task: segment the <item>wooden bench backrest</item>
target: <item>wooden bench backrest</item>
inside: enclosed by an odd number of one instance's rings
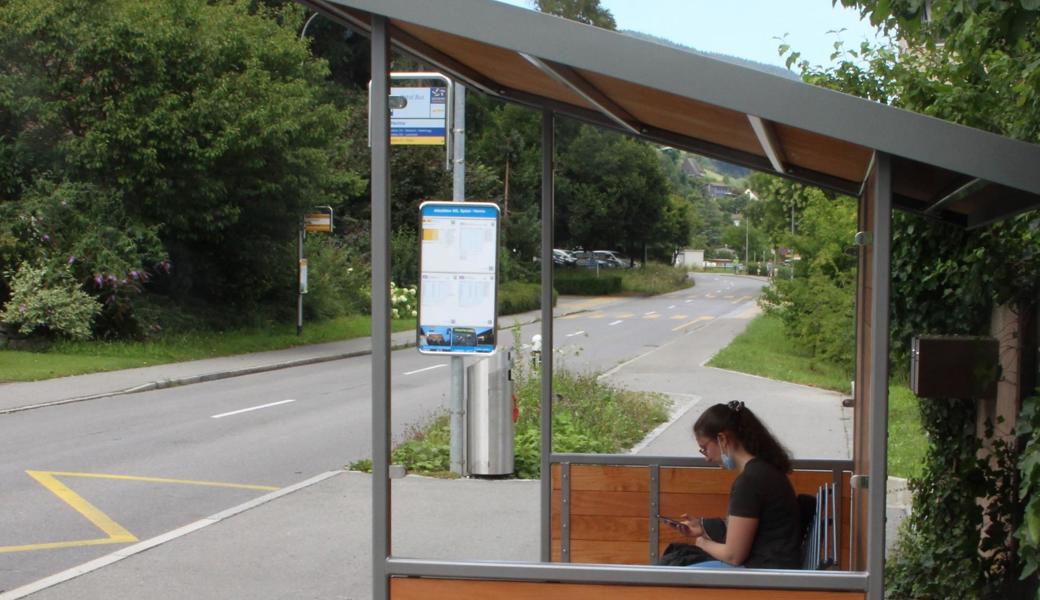
[[[574,563],[647,564],[649,560],[651,479],[649,466],[569,465],[569,561]],[[673,516],[686,513],[692,516],[726,516],[729,492],[735,475],[731,472],[716,468],[661,467],[659,471],[659,514]],[[552,465],[552,561],[561,561],[561,507],[562,491],[559,465]],[[795,471],[790,477],[796,492],[815,495],[819,486],[833,480],[832,471]],[[848,569],[849,535],[848,519],[849,499],[845,493],[838,508],[841,537],[839,544],[842,569]],[[672,541],[687,541],[670,527],[660,526],[658,556]],[[848,490],[848,473],[843,473],[841,490]]]

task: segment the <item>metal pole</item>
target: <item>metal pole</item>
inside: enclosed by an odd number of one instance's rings
[[[302,218],[299,224],[298,238],[297,285],[297,335],[301,336],[303,327],[303,269],[304,247],[305,230]]]
[[[321,13],[315,12],[308,18],[301,30],[300,37],[301,42],[304,39],[306,30],[314,19]]]
[[[745,268],[747,272],[749,265],[749,229],[750,223],[749,219],[745,213],[746,232],[745,247]]]
[[[872,259],[873,267],[871,314],[871,371],[869,427],[870,445],[867,563],[868,579],[868,600],[884,600],[885,534],[887,475],[887,444],[889,357],[889,311],[891,243],[891,160],[888,154],[877,152],[875,161],[874,210]]]
[[[451,472],[464,476],[468,474],[468,463],[466,453],[466,436],[465,425],[466,421],[465,378],[464,357],[454,355],[451,360],[450,463]],[[465,202],[465,85],[454,83],[455,88],[453,106],[454,115],[452,136],[454,141],[453,148],[453,200],[457,202]]]
[[[554,153],[555,149],[554,118],[552,111],[544,110],[542,118],[541,262],[541,331],[542,339],[540,423],[541,427],[541,469],[540,473],[541,493],[541,562],[551,562],[551,518],[552,482],[549,460],[552,452],[552,414],[553,332],[552,296],[553,286],[553,263],[552,259],[554,208]],[[591,260],[596,259],[590,250]]]
[[[389,94],[389,61],[390,57],[388,21],[385,17],[373,15],[371,33],[371,116],[372,136],[371,159],[371,244],[372,278],[371,291],[372,343],[372,446],[373,600],[389,599],[389,582],[386,562],[391,553],[391,491],[388,471],[390,456],[390,302],[389,291],[390,239]]]

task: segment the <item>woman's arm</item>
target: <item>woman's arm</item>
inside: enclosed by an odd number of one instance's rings
[[[749,555],[759,522],[758,518],[739,517],[730,515],[727,519],[726,541],[722,543],[710,540],[703,536],[697,538],[695,542],[696,546],[700,547],[713,557],[724,562],[734,565],[742,565]]]

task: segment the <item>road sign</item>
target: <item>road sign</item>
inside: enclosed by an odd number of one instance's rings
[[[326,232],[331,233],[333,230],[333,216],[331,207],[318,207],[319,212],[313,212],[305,214],[304,219],[304,228],[306,232]]]
[[[391,145],[442,145],[446,144],[447,87],[391,87],[390,91],[391,99]]]
[[[304,258],[299,258],[299,294],[308,294],[308,261]]]
[[[492,203],[434,201],[421,203],[421,217],[418,348],[420,352],[438,354],[489,354],[494,352],[497,344],[497,268],[499,207]]]

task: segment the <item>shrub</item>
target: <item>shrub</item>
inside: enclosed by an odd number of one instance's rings
[[[658,263],[651,263],[637,269],[626,269],[621,272],[622,286],[622,291],[650,295],[665,293],[693,286],[693,279],[689,278],[684,268],[673,267]]]
[[[534,283],[527,283],[514,281],[499,284],[497,302],[499,315],[509,315],[541,308],[541,285]],[[555,306],[559,293],[554,289],[553,294],[553,305]]]
[[[18,269],[11,280],[11,298],[0,314],[0,319],[15,326],[19,332],[26,335],[34,333],[45,332],[79,340],[90,338],[92,322],[101,310],[101,305],[77,286],[67,268],[50,270],[45,267],[24,262]]]
[[[554,287],[560,294],[581,295],[602,295],[618,293],[622,291],[622,277],[618,275],[600,273],[598,278],[594,271],[583,271],[557,272],[554,278]]]
[[[305,317],[309,320],[325,320],[347,315],[368,312],[370,304],[368,289],[370,278],[367,266],[354,256],[353,251],[337,239],[322,235],[314,235],[307,239],[305,252],[308,262],[308,292],[304,299]]]

